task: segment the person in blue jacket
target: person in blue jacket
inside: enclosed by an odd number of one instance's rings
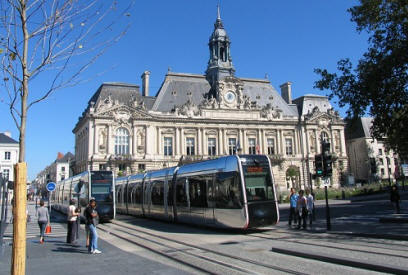
[[[296,207],[297,209],[297,205],[298,195],[296,194],[296,190],[293,188],[290,189],[290,197],[289,195],[290,206],[289,221],[288,223],[290,227],[293,219],[295,224],[297,223],[297,216],[298,218]]]

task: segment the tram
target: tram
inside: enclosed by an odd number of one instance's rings
[[[81,218],[84,218],[83,212],[88,204],[90,199],[93,198],[96,200],[98,213],[100,221],[108,221],[115,218],[115,187],[113,173],[112,171],[86,171],[82,173],[58,182],[54,191],[51,196],[51,202],[54,208],[60,212],[67,213],[70,199],[74,199],[77,201],[77,205],[81,210]]]
[[[116,178],[116,211],[123,214],[138,215],[170,221],[204,225],[212,227],[244,229],[262,227],[276,224],[279,220],[279,212],[274,182],[269,158],[264,155],[233,155],[184,165],[125,177]]]

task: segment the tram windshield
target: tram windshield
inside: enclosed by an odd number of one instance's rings
[[[103,202],[112,202],[113,199],[112,194],[112,172],[106,171],[94,171],[96,172],[92,172],[91,177],[91,197],[95,197],[96,201]]]
[[[247,201],[249,202],[254,201],[258,201],[273,200],[275,199],[271,176],[269,166],[267,163],[248,163],[247,165],[243,164],[244,176],[245,180]]]

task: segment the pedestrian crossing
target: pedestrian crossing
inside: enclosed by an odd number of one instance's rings
[[[27,223],[26,236],[27,239],[36,238],[40,238],[40,229],[37,221],[35,205],[33,204],[28,204],[27,207],[28,213],[31,217],[30,222]],[[56,223],[51,221],[51,233],[45,235],[45,239],[50,238],[54,238],[65,237],[67,234],[67,230],[62,223]],[[9,240],[13,239],[13,229],[12,218],[9,218],[7,222],[9,223],[5,231],[4,236],[4,240]],[[8,212],[8,217],[11,217],[11,211]]]

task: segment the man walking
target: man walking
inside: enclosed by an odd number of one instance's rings
[[[98,223],[98,214],[96,210],[96,203],[95,199],[91,199],[89,205],[85,210],[86,225],[89,227],[90,235],[90,242],[88,248],[88,252],[91,254],[99,254],[102,252],[96,248],[98,248],[97,242],[98,240],[98,236],[96,227]]]
[[[297,202],[297,212],[299,216],[298,225],[298,227],[296,228],[300,229],[301,228],[302,220],[303,222],[303,229],[306,229],[307,210],[307,200],[304,196],[304,191],[302,190],[300,190]]]
[[[293,188],[290,189],[290,194],[289,198],[290,204],[289,223],[289,225],[290,227],[292,223],[292,219],[293,219],[295,224],[297,223],[297,215],[296,210],[298,195],[296,194],[296,190]]]

